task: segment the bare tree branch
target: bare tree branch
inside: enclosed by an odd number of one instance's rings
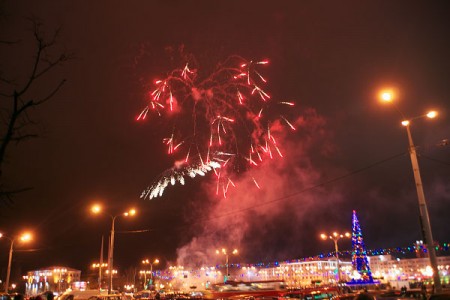
[[[0,186],[0,208],[3,204],[3,206],[11,206],[13,203],[13,197],[18,194],[24,192],[31,190],[33,188],[29,187],[16,189],[8,189],[4,188],[6,187]],[[1,217],[1,213],[0,214]]]
[[[35,101],[33,105],[39,105],[47,101],[55,95],[65,83],[66,81],[66,79],[63,79],[53,91],[48,94],[47,96],[40,100]]]
[[[2,114],[3,124],[0,129],[0,203],[10,201],[12,196],[16,193],[28,190],[30,188],[19,188],[13,189],[5,187],[3,183],[3,168],[6,158],[8,146],[13,142],[18,143],[33,138],[39,137],[33,128],[35,124],[30,116],[31,108],[40,106],[55,96],[67,80],[61,79],[50,91],[41,95],[27,95],[31,88],[38,86],[38,79],[42,78],[56,67],[73,58],[73,54],[56,48],[61,28],[57,28],[49,37],[46,37],[43,28],[43,23],[34,17],[29,19],[31,21],[33,34],[36,44],[33,60],[29,74],[25,79],[24,83],[20,86],[15,85],[15,83],[4,76],[0,76],[0,81],[14,87],[12,92],[0,91],[0,96],[9,99],[6,106],[2,108]],[[10,46],[21,45],[12,41],[11,43],[1,43]],[[0,69],[0,74],[3,75]]]

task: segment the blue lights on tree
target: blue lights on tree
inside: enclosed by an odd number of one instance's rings
[[[353,210],[352,227],[352,261],[353,267],[362,277],[357,281],[365,283],[373,283],[373,278],[371,272],[363,239],[361,228],[355,210]]]

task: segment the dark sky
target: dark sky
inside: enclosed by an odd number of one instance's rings
[[[450,95],[450,27],[446,1],[181,1],[2,1],[1,38],[22,41],[12,47],[1,45],[1,73],[23,81],[29,71],[33,53],[32,34],[27,17],[36,16],[42,20],[47,31],[61,26],[60,45],[75,53],[76,58],[55,69],[34,88],[29,97],[38,97],[64,77],[68,81],[51,101],[31,112],[41,137],[9,148],[7,165],[2,178],[13,186],[34,188],[15,197],[13,205],[1,208],[0,229],[12,236],[24,228],[33,229],[35,241],[27,247],[18,246],[14,256],[14,269],[27,270],[54,265],[64,265],[83,270],[98,259],[102,234],[106,240],[111,224],[109,217],[89,215],[89,205],[101,201],[112,215],[133,206],[139,213],[134,219],[116,219],[115,264],[121,269],[138,265],[143,257],[158,257],[165,263],[219,263],[213,252],[217,247],[238,248],[241,255],[235,260],[250,263],[301,258],[333,251],[332,242],[321,241],[317,236],[324,231],[351,231],[352,210],[357,210],[367,249],[409,246],[421,238],[416,192],[407,147],[406,133],[394,108],[379,104],[377,97],[378,90],[389,85],[398,89],[398,107],[408,117],[418,116],[433,107],[441,112],[436,120],[415,119],[411,128],[420,154],[419,161],[435,240],[447,243],[450,239],[448,220],[450,213],[450,147],[435,146],[450,135],[449,99]],[[248,59],[270,59],[264,71],[272,98],[294,101],[296,105],[290,113],[300,118],[296,121],[298,129],[284,138],[285,158],[273,160],[248,174],[241,174],[238,185],[226,199],[212,195],[214,177],[197,178],[167,190],[162,197],[151,200],[140,199],[141,192],[160,174],[174,164],[161,141],[169,129],[155,116],[140,124],[134,120],[144,106],[150,82],[174,69],[173,50],[181,48],[193,55],[206,70],[235,53]],[[6,270],[8,243],[0,241],[0,261],[3,275]],[[263,187],[259,190],[248,180],[257,177]],[[351,249],[350,241],[341,241],[340,249]]]

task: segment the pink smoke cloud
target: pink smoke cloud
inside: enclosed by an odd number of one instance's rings
[[[288,133],[280,122],[272,124],[271,131],[277,135],[283,157],[276,156],[263,162],[260,166],[248,170],[235,181],[236,187],[230,189],[225,199],[215,194],[216,189],[214,180],[204,184],[211,204],[208,210],[204,209],[201,213],[206,216],[201,229],[189,243],[178,249],[178,264],[185,265],[208,266],[221,262],[214,251],[223,247],[228,249],[237,248],[242,255],[235,262],[244,260],[252,253],[261,259],[269,259],[277,257],[289,257],[301,252],[301,241],[305,234],[303,228],[305,223],[310,224],[313,211],[325,208],[331,203],[335,205],[342,201],[340,193],[321,187],[309,189],[321,181],[323,174],[312,158],[319,154],[320,164],[336,151],[332,141],[332,133],[323,117],[319,116],[314,109],[306,109],[301,116],[295,121],[296,131]],[[272,243],[279,243],[271,247],[266,246]],[[255,180],[261,188],[256,187]],[[315,232],[309,234],[315,236]]]

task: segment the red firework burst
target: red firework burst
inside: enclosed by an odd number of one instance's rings
[[[155,81],[155,89],[148,93],[148,103],[136,119],[140,121],[145,120],[152,113],[171,122],[171,130],[163,142],[167,147],[167,153],[174,156],[175,166],[163,172],[159,178],[142,193],[142,197],[151,199],[161,195],[169,183],[173,185],[178,182],[184,185],[186,176],[204,175],[211,170],[217,177],[217,194],[222,193],[225,198],[230,186],[234,186],[231,176],[250,167],[259,165],[265,157],[283,156],[271,127],[274,122],[280,121],[292,130],[296,130],[285,116],[279,114],[279,109],[272,111],[273,104],[289,107],[295,104],[285,101],[273,103],[269,94],[263,88],[267,81],[260,73],[259,68],[266,66],[269,61],[248,61],[238,56],[233,56],[218,65],[208,76],[200,76],[197,68],[188,61],[183,68],[172,70],[165,79]],[[258,188],[257,181],[253,179]]]

